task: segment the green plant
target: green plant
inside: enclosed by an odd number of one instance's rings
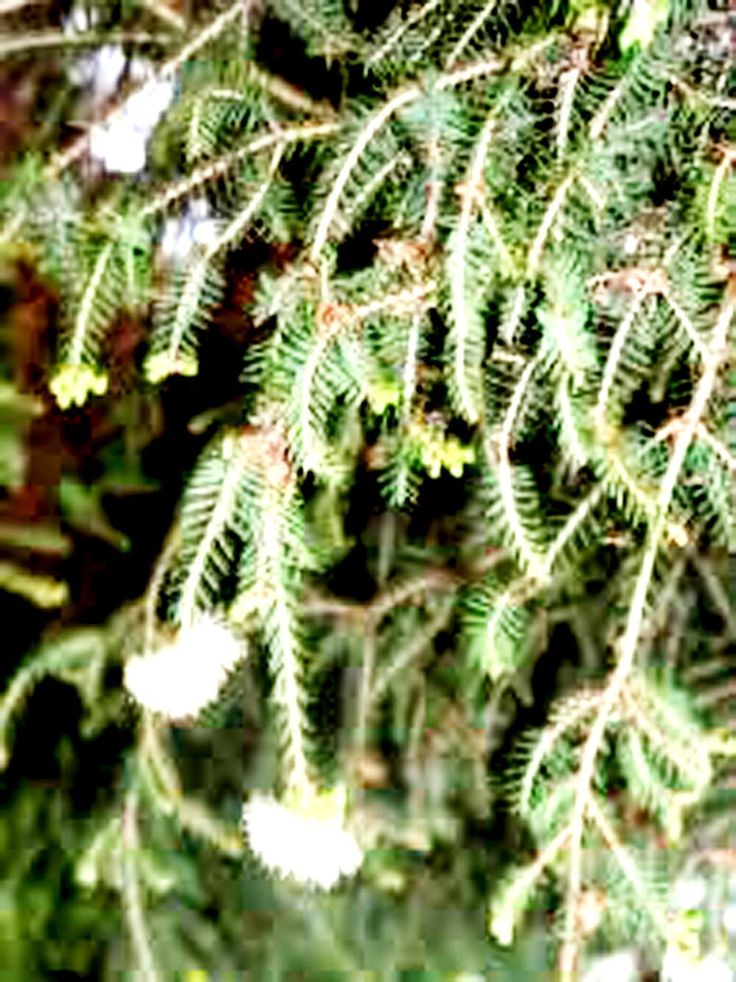
[[[199,376],[205,340],[234,287],[245,241],[271,247],[248,302],[239,418],[217,428],[192,472],[135,626],[121,642],[128,688],[142,703],[139,738],[127,778],[124,817],[98,840],[100,854],[114,857],[141,968],[157,960],[144,926],[139,879],[164,892],[170,880],[132,863],[140,801],[234,856],[242,850],[239,833],[185,794],[165,745],[166,723],[200,715],[215,725],[232,705],[225,682],[236,663],[261,661],[280,753],[268,779],[280,791],[286,834],[309,838],[306,822],[351,822],[366,849],[365,875],[379,886],[392,864],[380,846],[464,849],[464,821],[487,820],[505,798],[524,821],[535,852],[526,863],[518,852],[489,891],[489,931],[499,944],[509,944],[534,897],[558,895],[558,975],[575,978],[585,949],[635,941],[652,959],[662,958],[672,921],[666,890],[687,856],[714,854],[720,827],[713,814],[736,743],[726,705],[702,674],[729,670],[735,628],[725,589],[734,538],[733,342],[736,302],[735,83],[726,11],[683,0],[538,4],[445,0],[399,5],[370,29],[365,6],[326,0],[238,2],[191,26],[174,54],[154,65],[139,97],[126,94],[90,129],[46,159],[43,147],[27,154],[9,174],[1,204],[5,249],[29,248],[62,297],[58,354],[48,385],[62,411],[106,396],[112,374],[105,349],[122,313],[145,323],[147,349],[135,390],[150,398],[175,375]],[[358,545],[346,522],[349,502],[374,493],[378,521],[362,531],[373,598],[364,602],[330,594],[326,583]],[[372,813],[361,767],[389,738],[396,746],[405,792],[395,814]],[[543,723],[523,736],[489,781],[488,762],[508,702],[538,702]],[[531,684],[534,666],[565,637],[579,668],[542,696]],[[332,730],[316,724],[325,672],[334,663],[355,682]],[[275,23],[288,24],[311,60],[303,76],[268,57]],[[53,641],[47,663],[32,659],[3,697],[4,724],[39,669],[65,673],[65,648]],[[308,84],[317,70],[332,83],[327,95]],[[126,31],[142,13],[133,3],[122,8]],[[416,524],[430,515],[433,537],[417,535]],[[151,671],[148,692],[131,665]],[[133,125],[147,99],[151,120]],[[444,510],[439,495],[455,496],[455,510]],[[705,608],[718,628],[698,627]]]

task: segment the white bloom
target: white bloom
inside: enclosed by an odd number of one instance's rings
[[[660,976],[663,982],[734,982],[734,974],[724,960],[714,950],[704,958],[696,961],[690,960],[673,946],[667,948]]]
[[[583,982],[635,982],[639,977],[636,955],[632,950],[626,949],[595,958],[583,978]]]
[[[217,239],[218,223],[209,216],[209,205],[205,198],[192,200],[183,216],[169,219],[165,222],[161,243],[161,253],[166,260],[184,261],[195,246],[207,247]]]
[[[142,130],[152,131],[160,118],[169,106],[173,98],[175,85],[173,81],[169,79],[158,80],[153,78],[130,96],[127,101],[124,108],[133,125]]]
[[[670,905],[677,910],[696,910],[702,907],[706,898],[706,883],[702,877],[681,877],[675,882]]]
[[[107,171],[118,173],[137,173],[144,169],[146,161],[146,139],[144,135],[128,128],[128,126],[119,123],[93,127],[90,137],[90,152],[92,157],[102,163]]]
[[[283,877],[290,877],[304,885],[328,890],[334,887],[342,876],[352,876],[361,867],[363,852],[354,837],[344,826],[341,816],[315,816],[282,804],[269,795],[254,793],[243,808],[243,822],[250,846],[265,867]]]
[[[108,172],[137,173],[145,167],[147,143],[161,116],[169,106],[174,94],[174,83],[169,80],[158,80],[152,79],[139,90],[131,95],[126,102],[106,123],[93,127],[90,136],[90,152],[92,157],[100,161]]]
[[[724,910],[722,916],[722,923],[725,930],[729,935],[736,935],[736,903],[730,903]]]
[[[626,236],[623,243],[623,250],[626,255],[633,255],[639,247],[639,239],[635,234],[630,232]]]
[[[189,629],[182,629],[179,636],[174,642],[155,651],[135,656],[127,662],[124,672],[124,686],[141,705],[170,719],[178,719],[196,715],[216,698],[228,674],[244,654],[241,644],[224,625],[210,617],[205,617]]]
[[[63,32],[67,35],[71,35],[82,34],[99,25],[100,18],[98,9],[93,7],[88,9],[83,5],[79,4],[72,7],[68,15],[62,18],[62,24]]]
[[[129,68],[129,72],[131,80],[138,83],[151,79],[155,73],[155,65],[150,60],[133,56],[130,61]]]

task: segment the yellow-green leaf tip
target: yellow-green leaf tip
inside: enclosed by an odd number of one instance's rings
[[[390,380],[379,378],[369,383],[366,394],[368,402],[371,408],[377,415],[381,415],[389,405],[398,405],[400,397],[400,389],[398,384]]]
[[[198,360],[194,355],[182,354],[173,355],[165,351],[155,354],[149,354],[145,361],[144,374],[148,381],[155,384],[172,375],[181,375],[191,377],[197,374],[199,367]]]
[[[325,821],[336,820],[342,821],[345,814],[347,802],[347,795],[345,785],[339,784],[333,788],[323,789],[318,789],[309,783],[305,785],[299,785],[289,790],[286,795],[286,803],[292,810],[306,818],[317,819]]]
[[[49,388],[55,398],[60,409],[65,410],[72,405],[83,405],[90,394],[97,395],[102,395],[107,391],[108,383],[108,375],[89,366],[81,365],[64,364],[59,366],[55,375],[49,384]]]

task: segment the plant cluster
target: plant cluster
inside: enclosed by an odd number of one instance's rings
[[[734,26],[725,7],[692,0],[573,0],[534,5],[502,0],[418,0],[384,9],[334,0],[244,0],[184,18],[162,1],[121,5],[118,22],[55,37],[62,62],[87,88],[88,122],[71,141],[57,123],[9,169],[0,203],[0,241],[8,262],[30,257],[61,297],[54,366],[36,394],[72,414],[119,399],[148,399],[209,372],[207,341],[234,303],[244,320],[238,401],[215,412],[143,598],[117,614],[103,644],[62,632],[30,654],[0,700],[0,737],[7,760],[12,716],[37,680],[50,672],[77,686],[92,711],[105,682],[104,663],[123,661],[124,683],[138,705],[137,734],[116,808],[85,854],[83,881],[121,891],[137,967],[155,973],[160,954],[145,925],[146,896],[174,888],[138,844],[145,828],[166,816],[236,859],[249,850],[273,873],[325,888],[356,874],[377,890],[406,888],[399,852],[462,854],[471,830],[511,815],[524,831],[488,882],[487,928],[494,945],[511,946],[527,913],[548,905],[559,978],[578,978],[591,952],[630,945],[674,979],[735,957],[733,922],[716,915],[734,886],[728,838],[736,733],[729,697],[736,629],[728,587],[735,544],[736,170]],[[183,792],[169,735],[194,721],[222,726],[250,686],[259,688],[279,754],[261,757],[273,797],[248,793],[242,826]],[[139,323],[144,339],[123,386],[110,353],[128,321]],[[706,887],[695,902],[674,902],[673,885],[696,869]],[[140,43],[168,49],[144,59],[132,52],[151,17],[165,28]],[[361,560],[370,585],[363,597],[338,578]],[[278,58],[275,39],[287,36],[300,58]],[[55,44],[41,33],[27,37],[26,51]],[[24,49],[9,31],[0,54]],[[357,533],[350,518],[362,507],[367,517]]]

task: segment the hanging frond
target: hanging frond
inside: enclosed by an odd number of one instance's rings
[[[249,463],[246,456],[240,452],[235,434],[227,434],[211,445],[199,459],[182,498],[181,511],[181,543],[171,586],[176,598],[172,606],[172,621],[187,625],[193,622],[196,614],[217,605],[225,580],[232,574],[239,540],[249,542],[250,534],[240,515],[240,499],[247,489],[249,480]]]

